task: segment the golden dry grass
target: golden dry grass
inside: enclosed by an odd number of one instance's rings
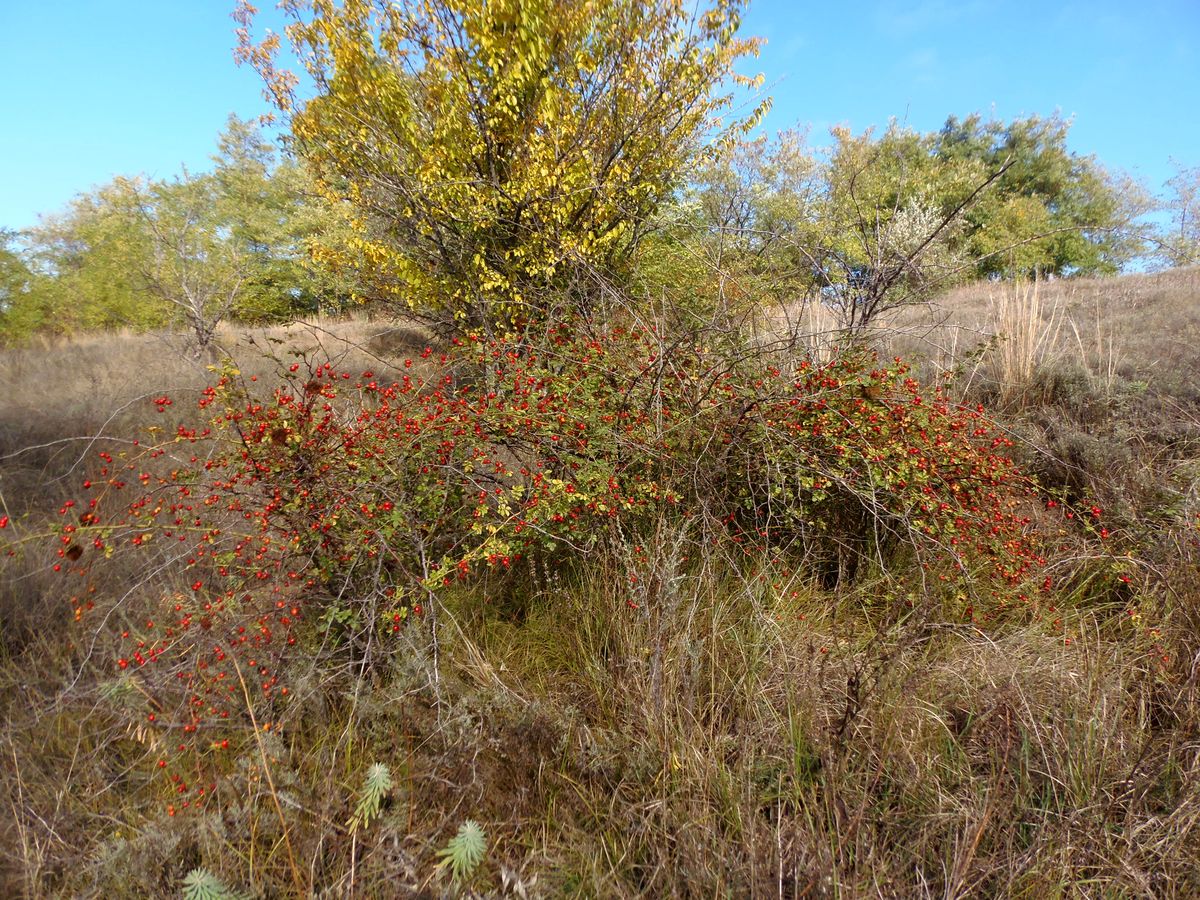
[[[1200,398],[1200,268],[1195,267],[1158,273],[1096,279],[1063,279],[1035,284],[981,283],[955,289],[932,300],[928,305],[900,311],[885,325],[895,351],[907,357],[925,358],[942,370],[979,365],[971,374],[1010,388],[1031,378],[1038,365],[1063,362],[1076,365],[1111,384],[1118,375],[1142,379],[1152,378],[1160,389]],[[971,354],[989,342],[996,342],[1000,350],[977,361]]]

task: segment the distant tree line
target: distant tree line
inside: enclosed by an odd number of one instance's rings
[[[225,318],[253,322],[283,321],[322,310],[339,309],[353,300],[353,285],[313,263],[311,250],[314,240],[335,241],[340,227],[337,211],[318,198],[299,163],[280,155],[255,124],[231,116],[207,173],[181,172],[171,179],[121,177],[75,197],[64,211],[43,217],[38,226],[21,233],[5,232],[0,250],[0,330],[9,341],[37,332],[64,333],[100,329],[177,327],[188,331],[199,351],[211,344],[217,325]]]

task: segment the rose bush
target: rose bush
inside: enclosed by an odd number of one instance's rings
[[[113,661],[145,729],[152,729],[182,804],[200,803],[213,786],[206,761],[281,719],[292,662],[339,654],[362,671],[390,653],[390,637],[416,621],[435,619],[440,595],[452,586],[533,556],[558,567],[619,544],[635,544],[665,516],[689,521],[710,540],[805,571],[826,584],[853,578],[862,566],[902,564],[932,585],[950,584],[968,617],[1040,583],[1038,536],[1029,515],[1031,488],[1005,453],[1008,442],[979,409],[955,405],[939,389],[924,390],[898,360],[886,364],[851,349],[824,363],[730,345],[718,334],[669,339],[654,328],[618,328],[597,332],[561,326],[536,347],[507,340],[457,339],[444,353],[428,349],[389,378],[338,371],[330,362],[296,361],[268,396],[229,368],[199,399],[196,423],[117,455],[103,453],[80,498],[63,505],[58,566],[86,577],[99,558],[120,555],[137,561],[140,583],[154,598],[144,618],[117,604],[104,619],[121,622],[126,649]],[[90,602],[81,590],[75,617],[85,616]],[[153,399],[159,412],[173,404],[166,396]]]

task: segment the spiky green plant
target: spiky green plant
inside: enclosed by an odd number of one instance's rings
[[[442,862],[438,864],[438,868],[448,868],[455,883],[460,884],[468,878],[482,862],[487,850],[486,835],[480,825],[473,820],[468,819],[462,823],[457,833],[437,855],[442,858]]]
[[[220,879],[210,872],[202,868],[197,868],[190,871],[183,881],[183,900],[240,900],[244,896],[227,887]]]
[[[366,828],[379,814],[383,802],[391,792],[393,783],[389,768],[383,763],[374,763],[368,768],[363,788],[354,812],[348,824],[352,834],[360,828]]]

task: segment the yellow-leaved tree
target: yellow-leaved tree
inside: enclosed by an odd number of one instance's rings
[[[257,43],[251,33],[256,9],[242,0],[238,6],[239,58],[257,67],[291,131],[295,149],[312,167],[328,196],[354,210],[355,236],[323,248],[328,262],[367,272],[374,292],[462,327],[501,330],[543,321],[562,305],[582,312],[594,307],[603,285],[621,277],[651,215],[701,159],[753,126],[766,110],[766,101],[751,100],[740,117],[733,108],[734,87],[756,88],[761,81],[734,73],[735,62],[758,51],[759,41],[736,37],[743,0],[716,0],[708,9],[675,0],[296,0],[281,4],[291,20],[286,32],[306,78],[279,63],[280,38],[271,34]]]

